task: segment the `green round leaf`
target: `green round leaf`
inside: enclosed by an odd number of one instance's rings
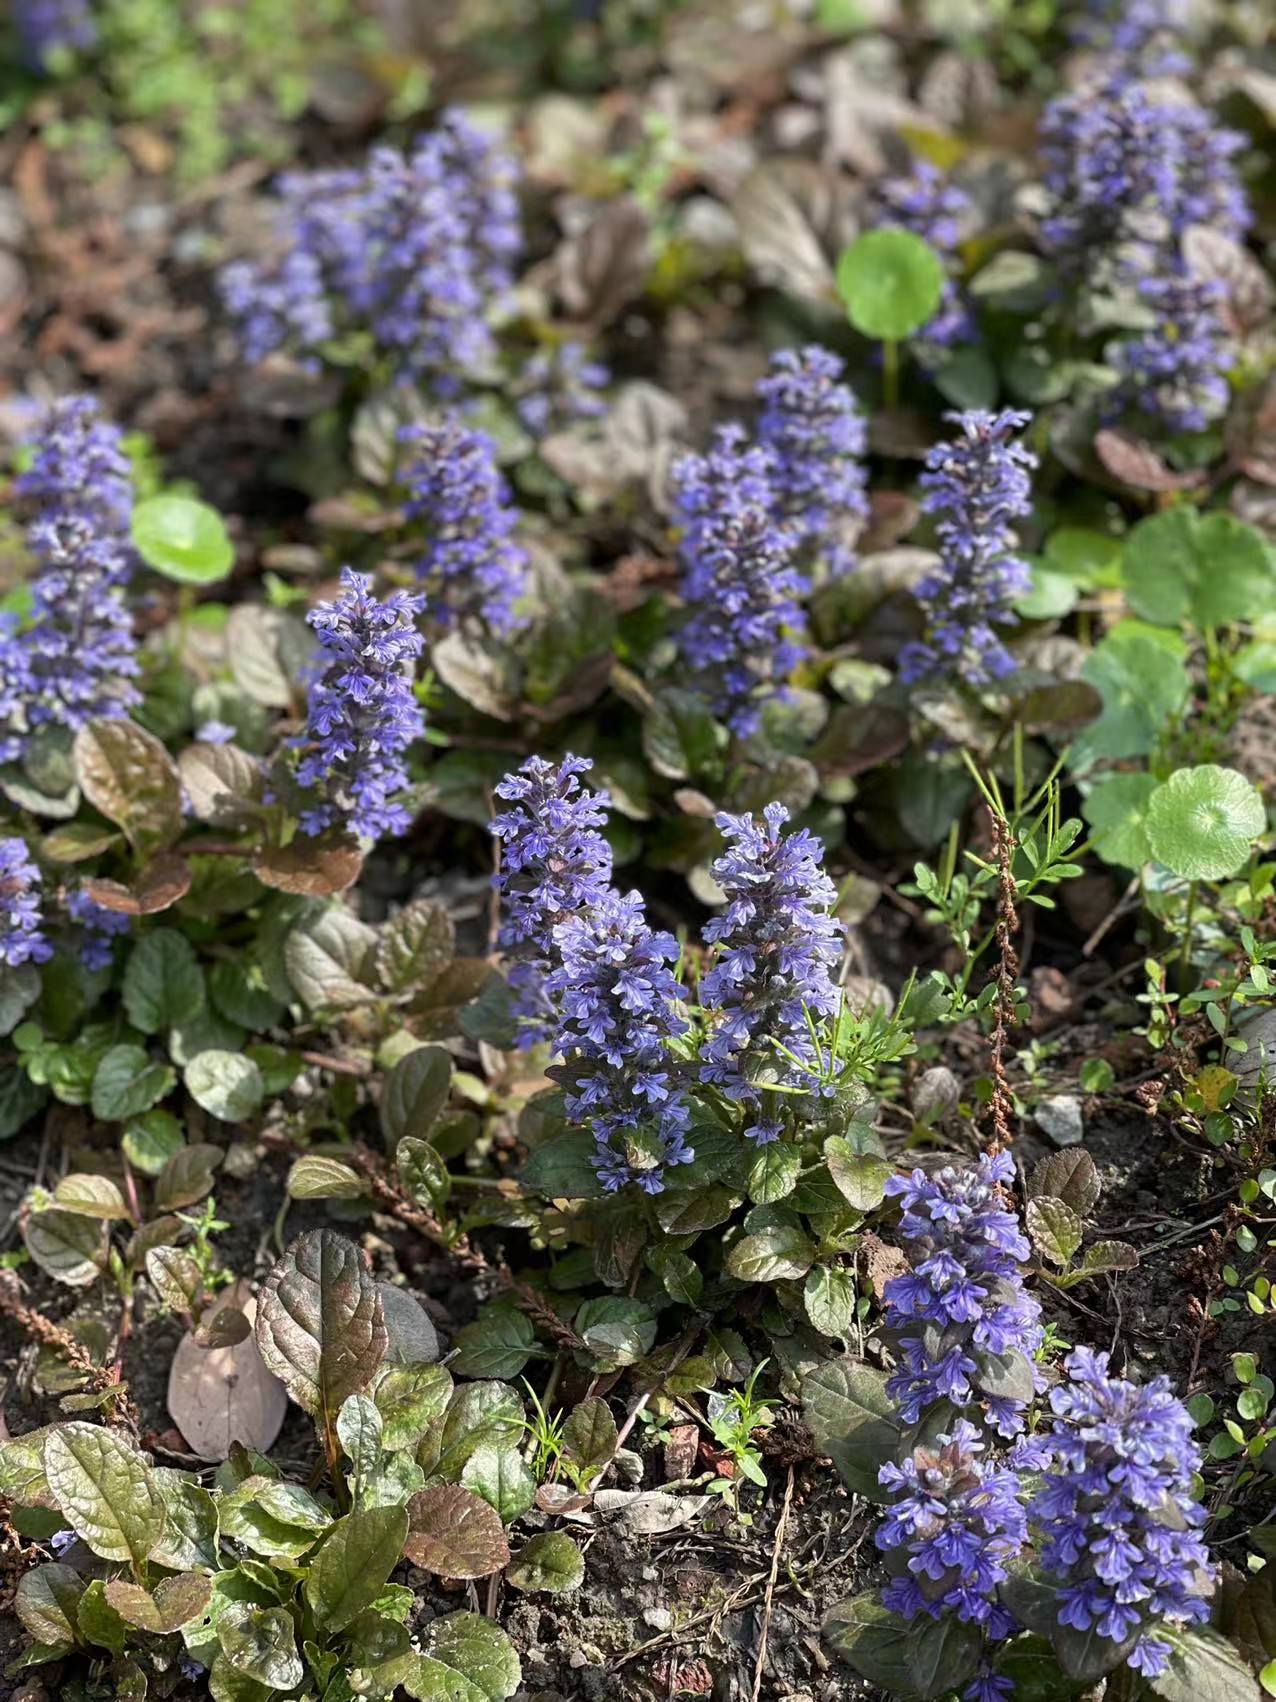
[[[1182,879],[1224,880],[1237,873],[1249,858],[1251,844],[1266,828],[1266,811],[1256,788],[1239,772],[1210,764],[1177,771],[1152,794],[1147,806],[1146,829],[1152,855]]]
[[[187,584],[206,585],[223,579],[233,564],[234,550],[221,517],[213,508],[195,499],[177,494],[160,494],[138,503],[133,512],[132,537],[135,546],[146,564],[171,579]]]
[[[1145,773],[1116,773],[1101,777],[1090,790],[1083,804],[1083,814],[1091,829],[1095,851],[1103,861],[1132,869],[1140,868],[1149,855],[1145,818],[1149,798],[1159,788],[1155,777]]]
[[[252,1060],[242,1055],[217,1049],[208,1049],[197,1054],[186,1068],[184,1077],[187,1090],[201,1107],[215,1117],[228,1122],[240,1122],[251,1116],[259,1107],[264,1096],[264,1086],[259,1068]]]
[[[1201,516],[1196,509],[1184,506],[1164,511],[1140,522],[1130,533],[1122,555],[1122,570],[1130,606],[1144,619],[1161,625],[1176,625],[1187,620],[1200,629],[1258,617],[1276,608],[1276,557],[1259,531],[1223,513]]]
[[[510,1565],[506,1574],[510,1583],[520,1590],[564,1593],[578,1588],[584,1579],[584,1562],[579,1548],[565,1532],[550,1531],[533,1536]]]
[[[943,263],[933,249],[919,237],[900,228],[865,232],[842,253],[837,266],[837,286],[853,326],[864,335],[879,340],[898,341],[915,333],[933,317],[939,305],[945,280]]]

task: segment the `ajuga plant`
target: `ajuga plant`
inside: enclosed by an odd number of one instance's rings
[[[502,899],[502,922],[498,943],[504,955],[518,1045],[525,1047],[549,1037],[555,1027],[550,978],[561,964],[560,925],[576,914],[592,912],[609,890],[613,863],[611,847],[603,835],[610,801],[606,792],[595,792],[580,781],[594,766],[589,759],[568,755],[556,765],[534,756],[496,785],[496,795],[512,807],[493,819],[492,830],[501,845],[501,870],[496,880]]]
[[[40,874],[28,855],[25,841],[16,837],[0,838],[0,962],[12,969],[48,960],[52,950],[43,933],[40,900]]]
[[[431,613],[441,627],[470,626],[504,637],[520,625],[515,607],[526,588],[527,556],[514,537],[518,517],[496,459],[496,445],[488,435],[465,424],[456,414],[448,414],[437,423],[407,427],[401,436],[408,455],[405,477],[408,493],[406,512],[411,522],[424,533],[424,550],[415,567]]]
[[[221,277],[222,298],[239,331],[246,357],[256,361],[279,349],[314,363],[333,337],[352,332],[364,337],[394,375],[423,382],[437,394],[455,394],[463,380],[492,360],[494,346],[487,317],[509,287],[521,243],[513,164],[507,155],[453,111],[406,154],[387,146],[375,147],[362,167],[289,175],[281,181],[281,252],[273,266],[245,260],[226,266]]]
[[[708,1144],[699,1174],[717,1178],[755,1166],[782,1177],[776,1199],[794,1190],[802,1143],[821,1148],[831,1127],[846,1194],[866,1212],[880,1203],[886,1173],[876,1137],[860,1126],[853,1151],[841,1135],[855,1104],[824,1115],[849,1085],[871,1076],[878,1054],[909,1044],[882,1013],[859,1022],[843,1010],[838,988],[842,932],[818,842],[805,829],[783,834],[788,809],[772,803],[759,816],[720,814],[716,820],[728,847],[712,868],[727,902],[702,932],[707,955],[695,1002],[673,972],[683,955],[671,934],[649,927],[641,895],[611,886],[611,854],[598,829],[605,824],[605,800],[578,785],[588,764],[569,755],[556,768],[534,757],[496,789],[515,806],[492,823],[508,863],[497,879],[505,905],[501,935],[515,1010],[525,1040],[544,1039],[561,1059],[548,1072],[561,1086],[563,1118],[593,1145],[588,1162],[607,1193],[634,1183],[653,1196],[677,1185],[684,1170],[694,1186],[700,1130]]]
[[[306,729],[291,742],[301,755],[295,778],[311,797],[300,813],[301,832],[313,836],[337,826],[368,841],[405,830],[411,818],[400,797],[407,783],[405,752],[423,733],[423,715],[415,700],[405,666],[420,654],[425,645],[413,622],[424,606],[424,599],[396,591],[380,601],[371,592],[371,580],[347,568],[343,571],[340,597],[315,609],[309,618],[319,640],[320,658],[308,696]]]
[[[1175,431],[1200,431],[1223,411],[1231,352],[1219,311],[1222,291],[1215,281],[1194,274],[1183,246],[1189,229],[1200,225],[1235,241],[1245,233],[1252,216],[1234,162],[1244,138],[1221,127],[1186,91],[1171,92],[1120,65],[1073,93],[1057,97],[1044,111],[1040,134],[1046,204],[1040,228],[1045,249],[1095,298],[1126,296],[1132,304],[1135,335],[1117,339],[1111,359],[1121,379],[1110,407],[1132,406]],[[1130,52],[1155,40],[1138,29],[1129,38]],[[1107,322],[1122,318],[1107,309]]]
[[[264,1279],[252,1327],[232,1303],[221,1306],[221,1319],[239,1316],[236,1347],[276,1373],[288,1395],[316,1421],[328,1482],[290,1480],[260,1450],[212,1436],[201,1450],[217,1468],[206,1474],[156,1465],[135,1436],[126,1410],[105,1424],[60,1419],[0,1447],[0,1484],[19,1522],[64,1557],[28,1568],[18,1583],[14,1608],[32,1638],[21,1664],[75,1674],[85,1667],[120,1695],[141,1695],[179,1670],[214,1697],[254,1699],[282,1693],[369,1698],[471,1693],[502,1702],[520,1685],[520,1662],[508,1638],[493,1622],[465,1609],[436,1618],[418,1635],[408,1629],[415,1593],[393,1575],[408,1563],[438,1577],[483,1579],[505,1571],[513,1587],[553,1591],[576,1586],[582,1573],[579,1551],[563,1531],[532,1534],[511,1563],[508,1527],[530,1507],[537,1485],[520,1452],[524,1410],[516,1390],[496,1381],[455,1385],[418,1303],[374,1278],[358,1248],[329,1229],[297,1237]],[[161,1292],[180,1291],[180,1266],[154,1266]],[[267,1447],[284,1416],[283,1389],[268,1432],[255,1431]]]
[[[927,620],[923,639],[906,645],[900,656],[900,675],[910,683],[950,673],[974,688],[990,685],[1012,671],[1015,663],[994,629],[1014,622],[1013,600],[1029,586],[1028,565],[1014,553],[1015,537],[1011,522],[1030,513],[1031,473],[1038,461],[1016,436],[1031,422],[1028,414],[1008,409],[997,414],[971,410],[950,416],[960,428],[955,440],[938,444],[929,452],[921,480],[924,510],[938,517],[936,528],[942,563],[919,582],[914,592]]]
[[[74,731],[90,720],[122,716],[141,699],[134,683],[139,670],[131,616],[124,598],[134,559],[128,532],[133,502],[130,468],[119,431],[100,417],[96,403],[88,397],[72,397],[55,404],[28,444],[30,467],[16,480],[16,493],[30,511],[25,540],[38,568],[32,586],[30,615],[21,625],[10,619],[0,629],[0,708],[7,718],[0,728],[0,753],[8,759],[20,756],[33,734],[48,725]]]
[[[94,47],[97,37],[90,0],[14,0],[13,17],[22,59],[29,69],[38,73],[48,71],[56,59],[67,54],[84,52]]]
[[[893,1695],[934,1698],[958,1689],[965,1702],[1000,1702],[1020,1694],[1018,1680],[1033,1675],[1034,1694],[1065,1697],[1126,1665],[1157,1693],[1176,1698],[1215,1671],[1237,1687],[1217,1693],[1253,1699],[1257,1694],[1234,1650],[1214,1633],[1203,1632],[1215,1575],[1201,1533],[1206,1518],[1193,1487],[1201,1458],[1191,1439],[1192,1419],[1161,1376],[1142,1386],[1110,1375],[1108,1354],[1077,1349],[1050,1393],[1045,1427],[1034,1403],[1046,1381],[1034,1359],[1043,1342],[1036,1303],[1022,1292],[1022,1261],[1030,1249],[1007,1202],[1014,1166],[1005,1154],[982,1157],[974,1168],[892,1179],[887,1192],[903,1195],[910,1271],[886,1288],[888,1334],[904,1350],[901,1368],[883,1382],[864,1367],[819,1371],[807,1386],[808,1419],[854,1485],[874,1466],[887,1507],[875,1537],[891,1576],[881,1592],[842,1603],[827,1619],[824,1633],[852,1667]],[[998,1388],[1005,1374],[1016,1384],[1013,1394],[980,1401],[978,1391]],[[830,1424],[837,1390],[854,1401]],[[894,1418],[881,1418],[880,1394],[897,1405]]]
[[[864,461],[868,430],[853,393],[845,382],[842,362],[829,351],[814,344],[798,350],[781,350],[771,357],[768,373],[758,384],[757,441],[773,454],[773,483],[780,512],[802,541],[807,555],[822,560],[828,573],[839,576],[855,567],[855,557],[847,536],[858,530],[868,515]]]

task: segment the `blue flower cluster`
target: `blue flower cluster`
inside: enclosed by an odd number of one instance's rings
[[[454,394],[463,375],[490,361],[494,347],[486,316],[510,286],[522,243],[513,160],[454,111],[407,154],[386,145],[373,150],[363,167],[290,175],[281,180],[283,256],[273,267],[242,260],[222,270],[222,300],[238,326],[246,355],[255,360],[282,348],[313,360],[322,344],[339,332],[366,330],[400,377],[427,382],[440,394]]]
[[[84,890],[76,890],[66,895],[65,906],[68,916],[83,930],[79,948],[79,960],[87,970],[96,971],[109,968],[113,960],[115,940],[130,931],[131,923],[128,915],[102,907]]]
[[[721,426],[708,453],[683,456],[673,467],[675,521],[681,529],[682,594],[689,614],[680,636],[681,653],[716,716],[742,736],[756,730],[764,702],[783,694],[788,677],[807,653],[798,636],[805,622],[800,601],[808,584],[796,565],[797,537],[783,521],[777,487],[780,468],[772,451],[749,443],[743,427]]]
[[[895,1497],[874,1538],[883,1552],[904,1551],[907,1567],[882,1590],[882,1604],[909,1622],[923,1614],[936,1621],[951,1613],[960,1622],[980,1627],[989,1642],[998,1642],[1016,1630],[1016,1621],[1000,1602],[997,1594],[1027,1538],[1027,1518],[1020,1500],[1021,1486],[1016,1471],[984,1459],[986,1446],[975,1426],[960,1419],[931,1446],[921,1445],[900,1465],[889,1463],[880,1469],[879,1480]],[[1013,1684],[984,1670],[963,1693],[969,1702],[994,1702],[1013,1693]]]
[[[737,1101],[758,1105],[763,1087],[774,1081],[811,1089],[814,1078],[800,1065],[818,1066],[810,1019],[833,1018],[838,1010],[837,970],[843,927],[830,913],[837,894],[822,867],[822,846],[806,829],[782,837],[779,830],[790,814],[782,804],[772,802],[763,809],[763,825],[749,815],[719,814],[715,819],[729,846],[713,865],[713,876],[726,896],[726,909],[704,926],[704,942],[717,948],[716,961],[700,983],[701,1004],[720,1018],[701,1054],[701,1078]],[[778,1138],[780,1122],[759,1117],[746,1133],[759,1145]]]
[[[515,382],[516,412],[525,429],[538,439],[578,422],[601,417],[608,407],[603,393],[612,381],[609,367],[590,357],[584,343],[567,339],[550,349],[536,352],[523,366]]]
[[[23,628],[10,617],[0,627],[0,761],[20,756],[31,733],[46,723],[75,730],[93,718],[122,716],[140,699],[131,682],[139,671],[134,634],[123,594],[134,562],[129,533],[132,503],[130,468],[119,431],[101,418],[95,401],[82,395],[57,401],[29,446],[35,451],[30,467],[16,480],[17,495],[35,509],[25,535],[39,570],[33,583],[31,618]]]
[[[493,819],[492,832],[502,842],[502,869],[495,881],[504,903],[499,943],[505,955],[514,1014],[519,1022],[519,1044],[527,1047],[550,1036],[555,1014],[544,988],[560,963],[555,930],[570,916],[589,913],[606,898],[612,876],[612,850],[601,830],[606,826],[609,798],[582,785],[580,777],[591,771],[592,761],[568,754],[556,765],[533,755],[495,787],[496,795],[514,806]]]
[[[1109,1355],[1081,1348],[1068,1358],[1069,1383],[1051,1392],[1052,1426],[1049,1435],[1020,1445],[1015,1464],[1044,1473],[1028,1507],[1043,1570],[1061,1588],[1059,1622],[1082,1632],[1093,1630],[1120,1647],[1124,1659],[1147,1679],[1159,1675],[1166,1667],[1172,1646],[1158,1631],[1162,1626],[1182,1627],[1207,1620],[1211,1562],[1199,1533],[1207,1515],[1192,1495],[1191,1480],[1201,1458],[1191,1438],[1192,1420],[1163,1376],[1141,1386],[1109,1375]]]
[[[432,613],[442,626],[471,623],[503,636],[520,626],[514,607],[527,588],[527,554],[513,537],[519,518],[497,460],[494,440],[451,414],[436,423],[406,427],[401,435],[411,458],[405,474],[409,492],[405,513],[423,526],[427,543],[416,569]]]
[[[0,963],[10,968],[47,961],[53,953],[43,934],[39,896],[40,874],[30,858],[24,841],[16,837],[0,838]]]
[[[54,56],[59,53],[88,51],[96,44],[97,34],[89,0],[14,0],[14,19],[22,61],[30,70],[40,73],[47,71]]]
[[[1091,0],[1072,31],[1078,44],[1096,50],[1115,65],[1143,77],[1179,76],[1190,68],[1190,59],[1177,47],[1177,39],[1189,20],[1190,4],[1182,0]]]
[[[1192,276],[1181,247],[1185,231],[1198,224],[1238,241],[1251,223],[1250,209],[1233,160],[1244,138],[1216,125],[1210,114],[1187,96],[1172,96],[1121,69],[1104,80],[1052,101],[1043,116],[1040,136],[1050,208],[1042,224],[1042,243],[1076,275],[1103,292],[1124,287],[1152,314],[1152,326],[1115,347],[1114,363],[1122,376],[1114,401],[1135,406],[1175,430],[1200,431],[1224,409],[1230,350],[1211,287]],[[1125,16],[1127,51],[1136,56],[1158,35],[1140,33],[1157,7]]]
[[[920,1169],[887,1181],[886,1193],[902,1197],[901,1233],[909,1245],[909,1271],[887,1283],[883,1296],[890,1327],[898,1333],[899,1365],[886,1384],[906,1423],[916,1423],[931,1406],[942,1399],[958,1409],[980,1404],[991,1427],[1004,1437],[1020,1433],[1028,1395],[1009,1390],[1039,1384],[1031,1360],[1043,1338],[1037,1302],[1023,1291],[1022,1268],[1031,1250],[1014,1214],[1006,1209],[1002,1189],[1013,1180],[1014,1166],[1007,1154],[983,1155],[974,1169],[945,1168],[932,1178]]]
[[[996,623],[1013,624],[1013,601],[1031,582],[1027,564],[1013,553],[1015,535],[1010,522],[1031,512],[1031,473],[1038,461],[1013,435],[1029,424],[1030,415],[1009,409],[996,414],[971,409],[951,416],[961,430],[955,441],[936,445],[929,453],[921,480],[924,511],[940,516],[936,527],[942,562],[940,568],[924,577],[914,590],[928,622],[923,640],[905,645],[900,656],[900,678],[909,683],[951,671],[975,688],[987,685],[1013,671],[1014,662],[993,629]]]
[[[855,557],[843,535],[867,519],[866,476],[862,461],[867,445],[867,427],[851,388],[844,382],[844,365],[834,354],[816,344],[799,350],[782,350],[772,356],[768,372],[756,388],[760,406],[757,440],[774,458],[773,482],[780,513],[804,543],[808,554],[822,554],[830,572],[838,576],[854,567]]]
[[[881,226],[903,228],[927,242],[951,267],[964,235],[973,220],[973,206],[968,195],[950,181],[929,161],[916,161],[909,176],[884,180],[875,190]],[[930,369],[940,364],[942,351],[977,340],[975,317],[955,280],[949,275],[945,280],[938,310],[917,335],[917,346],[924,364]]]
[[[317,795],[299,816],[302,832],[313,837],[336,825],[368,840],[407,830],[411,817],[398,795],[407,783],[405,752],[423,734],[423,715],[413,695],[408,663],[421,654],[425,642],[413,623],[423,607],[422,598],[398,591],[381,600],[372,595],[370,578],[345,567],[341,573],[342,594],[312,611],[308,619],[319,637],[319,667],[309,689],[306,730],[290,743],[303,754],[297,770],[297,782]]]
[[[547,979],[547,993],[561,1011],[555,1045],[566,1061],[549,1072],[563,1084],[566,1109],[573,1122],[592,1131],[598,1148],[593,1162],[604,1187],[611,1192],[632,1181],[651,1194],[661,1191],[666,1167],[692,1161],[695,1152],[686,1140],[690,1117],[681,1067],[670,1055],[668,1043],[686,1033],[689,1024],[680,1011],[681,988],[668,966],[679,959],[679,947],[671,933],[653,931],[646,922],[643,901],[635,891],[626,895],[610,888],[588,912],[567,917],[554,931],[560,963]]]

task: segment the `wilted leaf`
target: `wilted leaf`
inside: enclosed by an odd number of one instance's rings
[[[443,1577],[484,1578],[506,1564],[510,1556],[500,1516],[484,1499],[459,1485],[443,1484],[418,1492],[407,1505],[410,1527],[403,1551],[409,1559],[424,1570]]]
[[[330,1431],[344,1398],[366,1389],[383,1357],[388,1342],[381,1296],[356,1246],[329,1229],[317,1229],[298,1236],[269,1274],[259,1296],[255,1336],[267,1367],[281,1378],[294,1400]]]
[[[506,1574],[508,1581],[520,1590],[562,1593],[578,1589],[584,1578],[584,1560],[579,1548],[565,1532],[543,1532],[531,1538],[511,1563]]]
[[[181,1312],[193,1313],[203,1287],[200,1270],[193,1257],[183,1250],[170,1246],[150,1248],[145,1257],[145,1267],[147,1276],[163,1302],[169,1308]]]
[[[327,1633],[340,1631],[374,1602],[402,1554],[409,1527],[408,1512],[401,1506],[385,1506],[353,1512],[335,1522],[309,1567],[304,1593],[318,1625]]]
[[[76,778],[89,802],[108,819],[122,828],[132,844],[146,851],[170,846],[182,830],[181,785],[176,767],[160,740],[130,721],[98,719],[85,724],[76,734],[72,754]]]
[[[196,1456],[217,1462],[228,1458],[233,1443],[264,1453],[274,1444],[287,1411],[287,1396],[283,1384],[267,1370],[255,1340],[251,1336],[226,1347],[202,1348],[189,1333],[179,1344],[170,1367],[167,1395],[168,1412]],[[256,1300],[245,1295],[241,1307],[250,1324],[255,1317]],[[209,1315],[221,1304],[214,1303]]]
[[[54,1499],[70,1525],[100,1557],[141,1566],[162,1534],[166,1515],[164,1502],[149,1466],[138,1450],[114,1431],[75,1420],[52,1428],[44,1445],[44,1471]]]
[[[87,878],[82,883],[84,892],[98,905],[114,912],[135,917],[159,913],[170,908],[186,895],[192,884],[191,868],[185,858],[175,852],[165,851],[150,859],[128,887],[102,878]]]

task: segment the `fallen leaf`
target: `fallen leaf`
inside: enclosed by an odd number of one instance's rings
[[[252,1334],[232,1345],[204,1348],[189,1331],[179,1344],[170,1369],[167,1399],[168,1411],[194,1454],[203,1459],[220,1462],[228,1457],[232,1443],[237,1441],[249,1448],[266,1453],[278,1436],[288,1406],[284,1384],[267,1370]],[[203,1320],[208,1326],[229,1305],[237,1305],[250,1325],[255,1319],[256,1301],[241,1283],[209,1306]]]

